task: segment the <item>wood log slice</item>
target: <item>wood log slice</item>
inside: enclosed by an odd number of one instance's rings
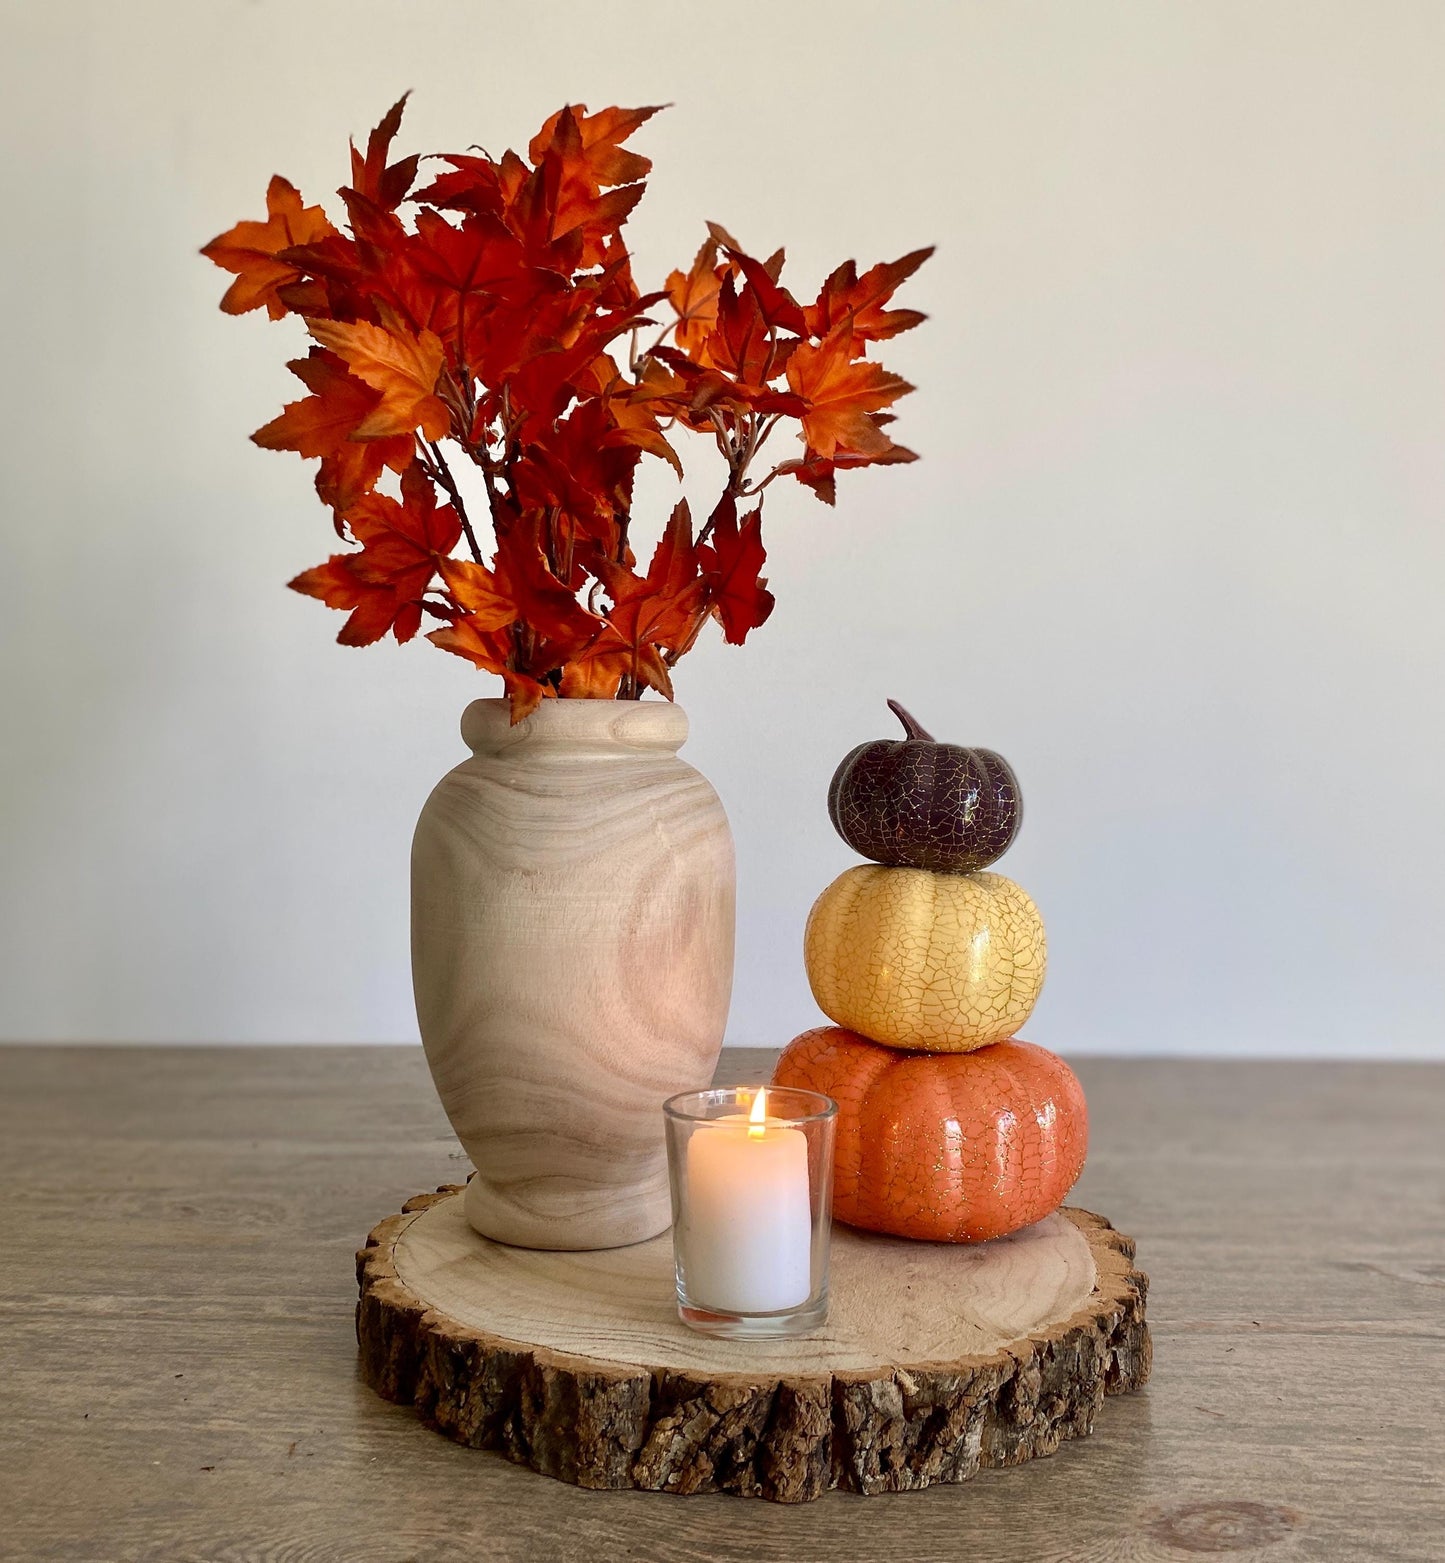
[[[829,1322],[810,1336],[776,1341],[726,1341],[693,1333],[676,1318],[671,1234],[627,1248],[552,1253],[509,1247],[478,1236],[465,1220],[460,1187],[418,1197],[374,1228],[358,1257],[357,1329],[363,1377],[384,1399],[414,1406],[426,1423],[460,1443],[497,1451],[544,1474],[588,1488],[734,1493],[790,1502],[814,1499],[831,1486],[871,1494],[966,1480],[981,1468],[1018,1464],[1090,1432],[1104,1396],[1139,1388],[1150,1374],[1151,1344],[1145,1316],[1147,1277],[1133,1267],[1134,1243],[1096,1214],[1067,1208],[1022,1232],[978,1246],[935,1245],[834,1228]]]

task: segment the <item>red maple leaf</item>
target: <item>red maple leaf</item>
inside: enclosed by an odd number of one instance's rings
[[[767,326],[786,330],[799,335],[807,334],[808,328],[804,311],[788,290],[778,282],[784,262],[784,253],[780,248],[767,262],[761,262],[744,252],[720,225],[709,223],[709,229],[714,239],[724,250],[746,280],[758,313]]]
[[[731,644],[742,644],[750,630],[763,624],[774,609],[774,596],[766,590],[766,580],[759,573],[767,557],[761,539],[761,512],[756,509],[739,523],[734,500],[726,496],[714,512],[709,542],[699,546],[698,555],[708,581],[709,605],[723,627],[725,640]]]
[[[536,643],[526,658],[528,672],[541,675],[561,666],[573,652],[592,640],[600,621],[579,603],[573,590],[559,579],[547,557],[544,545],[544,518],[529,514],[507,529],[499,539],[494,568],[500,587],[517,604],[518,616],[532,630]]]
[[[506,157],[500,166],[504,220],[525,246],[529,262],[567,274],[602,263],[607,247],[643,194],[642,176],[650,166],[649,160],[621,150],[619,143],[657,110],[607,110],[589,117],[583,107],[567,106],[549,118],[528,149],[534,167],[518,182],[515,165],[509,169]],[[636,173],[637,183],[619,183]]]
[[[460,371],[469,357],[468,345],[472,331],[500,306],[527,313],[543,294],[561,291],[561,278],[527,269],[518,240],[497,217],[468,215],[458,227],[433,210],[422,210],[417,217],[416,232],[398,252],[388,280],[395,299],[417,326],[429,329],[452,349],[452,366]]]
[[[604,285],[601,278],[556,302],[560,309],[551,316],[556,328],[545,343],[538,342],[550,310],[545,306],[535,312],[531,325],[532,347],[526,352],[517,351],[512,367],[494,383],[506,383],[512,405],[531,416],[518,430],[523,440],[533,436],[550,421],[558,418],[594,376],[597,359],[638,320],[648,301],[643,299],[630,309],[608,312],[599,311],[595,289]],[[563,307],[567,313],[557,319]]]
[[[873,465],[905,464],[918,460],[916,452],[891,442],[885,451],[876,455],[865,455],[838,450],[832,458],[824,458],[810,452],[802,458],[780,463],[778,473],[791,475],[814,492],[817,498],[830,505],[836,503],[836,488],[835,475],[837,471]]]
[[[508,198],[504,191],[501,170],[497,163],[485,156],[458,155],[442,157],[451,168],[412,196],[415,201],[436,207],[484,215],[501,216]]]
[[[409,92],[396,102],[369,136],[365,155],[358,153],[355,144],[351,143],[352,188],[386,211],[393,211],[405,200],[415,178],[420,156],[414,154],[388,166],[387,159],[389,150],[400,124]]]
[[[482,669],[502,674],[511,699],[512,722],[521,721],[544,697],[557,691],[542,681],[584,650],[595,637],[603,622],[583,608],[552,571],[542,549],[539,517],[524,517],[501,536],[492,572],[448,566],[445,573],[460,605],[475,604],[473,610],[427,637],[440,647],[466,658]]]
[[[581,399],[564,419],[545,426],[517,462],[513,474],[512,495],[521,510],[551,513],[560,545],[552,551],[563,577],[576,586],[571,566],[581,561],[580,546],[590,556],[615,557],[621,519],[631,511],[634,480],[642,451],[666,443],[648,404],[630,405],[624,389],[612,396]]]
[[[363,496],[346,514],[347,526],[362,547],[360,552],[334,555],[324,564],[303,573],[289,583],[293,589],[351,613],[337,639],[345,645],[367,645],[391,631],[400,643],[411,639],[420,627],[424,596],[462,534],[459,518],[451,506],[436,507],[434,486],[415,464],[402,476],[402,502],[376,492]]]
[[[687,501],[676,505],[644,577],[618,561],[598,557],[592,565],[613,601],[606,614],[606,626],[583,652],[569,661],[563,675],[563,694],[598,698],[613,698],[623,678],[631,679],[633,686],[647,685],[671,700],[673,691],[664,651],[680,652],[690,644],[704,615],[708,583],[701,578]]]

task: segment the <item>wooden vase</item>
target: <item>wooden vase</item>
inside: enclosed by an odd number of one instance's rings
[[[723,1040],[733,970],[735,877],[732,837],[722,805],[707,780],[676,755],[688,732],[687,715],[671,702],[556,699],[512,727],[506,700],[475,700],[462,715],[462,735],[473,754],[441,780],[422,809],[412,852],[412,956],[417,1015],[431,1073],[448,1118],[477,1170],[464,1198],[467,1220],[482,1236],[531,1249],[609,1248],[648,1239],[668,1227],[670,1206],[661,1106],[668,1095],[709,1085]]]

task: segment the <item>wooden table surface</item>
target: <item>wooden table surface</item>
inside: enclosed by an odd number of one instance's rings
[[[1444,1560],[1445,1540],[1445,1066],[1080,1060],[1091,1109],[1091,1158],[1075,1198],[1136,1237],[1151,1287],[1156,1374],[1146,1392],[1106,1403],[1091,1438],[1017,1470],[987,1472],[961,1487],[866,1499],[837,1493],[796,1509],[734,1498],[585,1493],[450,1443],[369,1392],[355,1373],[353,1251],[372,1224],[413,1194],[466,1173],[416,1049],[102,1049],[0,1048],[0,1177],[6,1239],[0,1271],[0,1556],[6,1559],[323,1560],[844,1560],[1119,1563],[1225,1554],[1241,1559]],[[770,1055],[725,1054],[726,1078],[761,1078]]]

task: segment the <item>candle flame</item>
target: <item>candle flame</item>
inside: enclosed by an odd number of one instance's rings
[[[765,1133],[767,1108],[766,1087],[760,1087],[754,1097],[749,1115],[748,1137],[754,1139],[762,1138]]]

